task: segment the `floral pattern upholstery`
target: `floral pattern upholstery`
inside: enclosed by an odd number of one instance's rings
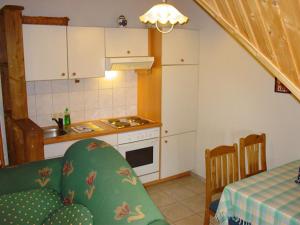
[[[44,190],[52,189],[61,195],[60,208],[56,211],[66,216],[67,221],[74,221],[67,215],[74,211],[74,205],[78,205],[85,206],[93,217],[84,217],[88,220],[81,222],[82,225],[90,224],[99,225],[124,225],[128,224],[139,225],[168,225],[159,211],[153,203],[135,173],[127,162],[118,151],[108,144],[102,141],[95,139],[87,139],[76,142],[68,149],[63,158],[60,158],[31,163],[13,168],[0,169],[0,180],[7,185],[0,185],[0,198],[7,194],[22,191],[30,191],[31,189]],[[59,216],[46,219],[44,224],[60,224],[62,218]],[[74,220],[79,219],[75,215]],[[47,204],[50,202],[42,200]],[[73,222],[73,225],[80,223]],[[49,214],[54,211],[49,210]],[[30,224],[40,224],[31,222]]]

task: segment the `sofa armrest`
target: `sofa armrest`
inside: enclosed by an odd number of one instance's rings
[[[51,188],[60,193],[61,174],[62,168],[62,158],[56,158],[58,159],[53,159],[34,162],[13,167],[0,169],[0,195],[16,192],[33,189],[46,187]]]

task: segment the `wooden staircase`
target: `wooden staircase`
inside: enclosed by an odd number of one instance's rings
[[[246,49],[264,66],[276,77],[300,100],[300,10],[300,0],[194,0],[206,11],[228,32]]]

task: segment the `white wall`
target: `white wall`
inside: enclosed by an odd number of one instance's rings
[[[300,103],[290,95],[274,93],[274,78],[259,64],[232,38],[217,24],[206,14],[201,13],[200,50],[199,106],[198,131],[198,140],[196,170],[201,176],[205,176],[204,155],[204,149],[211,148],[223,144],[231,144],[238,141],[240,137],[253,133],[265,132],[267,136],[267,157],[268,167],[274,167],[290,161],[295,160],[300,158],[300,144],[299,140],[300,136]]]
[[[70,25],[85,26],[92,26],[117,27],[117,18],[122,14],[126,16],[128,20],[128,27],[146,27],[137,18],[144,13],[155,4],[161,2],[161,0],[0,0],[0,7],[7,4],[14,5],[21,5],[25,7],[23,14],[31,16],[68,16],[70,19]],[[198,28],[198,21],[197,16],[198,6],[191,0],[170,0],[169,2],[174,4],[183,14],[191,15],[190,21],[187,27],[194,28]]]

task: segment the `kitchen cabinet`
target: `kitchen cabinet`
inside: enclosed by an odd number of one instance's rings
[[[68,39],[68,59],[69,77],[70,79],[85,78],[101,76],[104,76],[105,68],[104,28],[92,27],[71,27],[71,26],[67,28]]]
[[[51,144],[44,145],[44,153],[45,159],[55,158],[60,157],[62,157],[68,149],[72,144],[78,141],[79,140],[75,140],[73,141],[69,141]],[[93,138],[107,142],[115,148],[118,149],[118,141],[117,134],[112,134],[114,135],[108,135],[96,137]]]
[[[198,99],[198,65],[183,65],[181,66],[163,66],[162,69],[162,122],[162,136],[167,136],[196,130],[197,123]]]
[[[200,43],[199,38],[200,36],[198,31],[192,30],[179,29],[175,29],[170,33],[162,35],[162,65],[182,65],[195,64],[193,65],[199,64],[199,51],[200,51],[199,47]]]
[[[148,29],[141,29],[119,28],[106,28],[105,31],[105,41],[106,53],[106,57],[123,57],[144,56],[148,56]]]
[[[33,25],[23,25],[23,33],[24,53],[25,69],[26,81],[41,80],[64,79],[68,78],[67,57],[66,27],[67,26]]]
[[[196,142],[196,132],[190,132],[181,134],[167,137],[163,137],[161,140],[161,179],[172,176],[189,171],[193,169],[194,162],[194,158]]]

